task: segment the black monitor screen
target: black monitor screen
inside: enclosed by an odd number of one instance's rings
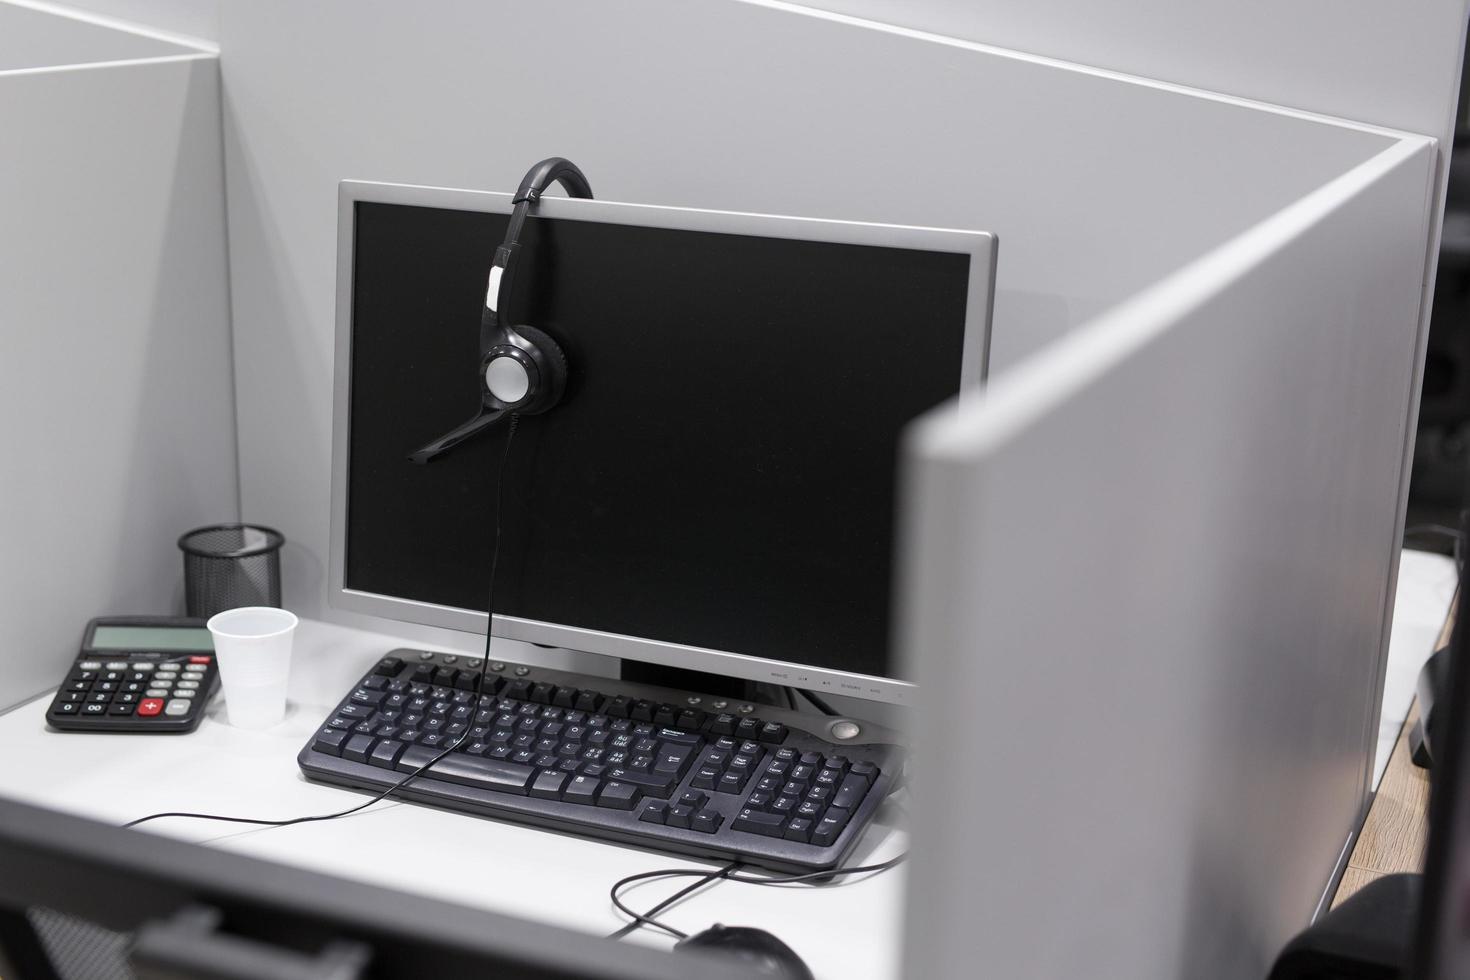
[[[506,465],[501,555],[494,602],[497,614],[890,678],[889,627],[898,440],[906,423],[960,390],[969,255],[533,217],[526,225],[516,297],[505,312],[552,335],[568,355],[569,381],[563,401],[547,414],[522,419]],[[423,467],[406,455],[473,416],[478,408],[478,329],[490,257],[506,231],[507,215],[359,201],[355,215],[345,587],[361,591],[481,611],[486,608],[494,502],[507,430],[497,427]]]

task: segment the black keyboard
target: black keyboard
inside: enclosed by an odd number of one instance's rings
[[[479,659],[400,649],[382,660],[352,688],[298,756],[301,769],[312,778],[381,792],[453,745],[455,749],[393,796],[562,831],[708,858],[734,860],[784,871],[820,871],[836,867],[851,850],[894,783],[902,759],[891,732],[877,726],[744,703],[739,701],[502,662],[490,663],[478,696]]]

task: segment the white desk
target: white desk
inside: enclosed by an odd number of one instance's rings
[[[344,692],[384,651],[402,644],[394,638],[303,620],[294,650],[288,718],[267,732],[245,732],[228,726],[218,697],[197,731],[184,737],[53,734],[43,724],[49,695],[0,716],[0,792],[14,798],[115,823],[167,809],[278,818],[342,810],[367,798],[359,793],[304,780],[294,757]],[[385,801],[351,817],[281,828],[246,828],[210,821],[170,819],[144,825],[147,830],[298,866],[598,934],[609,933],[626,922],[608,901],[609,886],[626,875],[662,868],[722,866],[394,801]],[[692,933],[717,922],[766,928],[795,948],[819,978],[897,976],[905,866],[873,877],[819,888],[718,882],[659,916],[673,926]],[[906,833],[896,829],[897,807],[885,807],[851,859],[865,864],[895,856],[907,847]],[[626,891],[631,906],[645,910],[690,881],[673,878]],[[641,929],[632,941],[667,946],[673,942],[657,930]]]
[[[338,810],[363,800],[364,795],[304,780],[294,756],[347,687],[398,640],[391,637],[304,620],[298,635],[291,684],[292,708],[285,723],[267,732],[243,732],[227,725],[218,699],[196,733],[183,737],[136,737],[50,733],[42,718],[50,697],[31,702],[0,717],[0,792],[22,800],[118,823],[146,814],[174,809],[277,818]],[[281,828],[242,829],[210,821],[168,820],[147,825],[156,832],[299,866],[599,934],[625,924],[607,900],[610,885],[628,874],[668,867],[718,867],[710,864],[387,800],[351,818]],[[661,916],[677,928],[694,932],[717,921],[766,928],[791,944],[820,978],[898,977],[905,866],[874,877],[820,888],[715,884]],[[1431,651],[1455,589],[1454,563],[1441,556],[1406,551],[1401,568],[1382,717],[1389,749],[1406,712],[1419,666]],[[894,856],[908,846],[894,807],[887,807],[866,835],[854,859],[864,864]],[[688,882],[676,879],[633,889],[628,894],[634,908],[648,908]],[[633,935],[639,943],[671,945],[664,934],[644,928]]]
[[[1372,786],[1376,789],[1382,777],[1402,725],[1409,712],[1420,670],[1434,649],[1454,598],[1458,577],[1454,561],[1444,555],[1405,549],[1401,558],[1385,680]]]

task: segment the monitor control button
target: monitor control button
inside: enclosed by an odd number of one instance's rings
[[[490,670],[497,672],[505,671],[506,665],[504,662],[494,662],[490,664]]]
[[[840,740],[849,740],[858,736],[861,732],[860,728],[855,722],[844,720],[836,722],[831,726],[830,731],[833,738]]]
[[[426,661],[431,660],[434,656],[432,652],[426,651],[421,651],[419,654],[419,659],[422,661]]]
[[[754,706],[749,704],[744,704],[735,709],[742,714],[750,714],[755,710]]]
[[[453,664],[457,662],[458,658],[456,655],[448,654],[442,658],[444,664]]]
[[[515,676],[525,676],[530,673],[530,668],[525,666],[519,666],[515,668]]]

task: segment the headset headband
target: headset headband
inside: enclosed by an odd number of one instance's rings
[[[496,250],[487,288],[486,305],[488,311],[497,315],[505,299],[511,296],[519,238],[529,209],[538,203],[543,192],[554,182],[560,182],[572,198],[593,198],[589,182],[578,167],[565,158],[553,157],[539,162],[529,169],[521,182],[513,199],[514,206],[504,241]]]

